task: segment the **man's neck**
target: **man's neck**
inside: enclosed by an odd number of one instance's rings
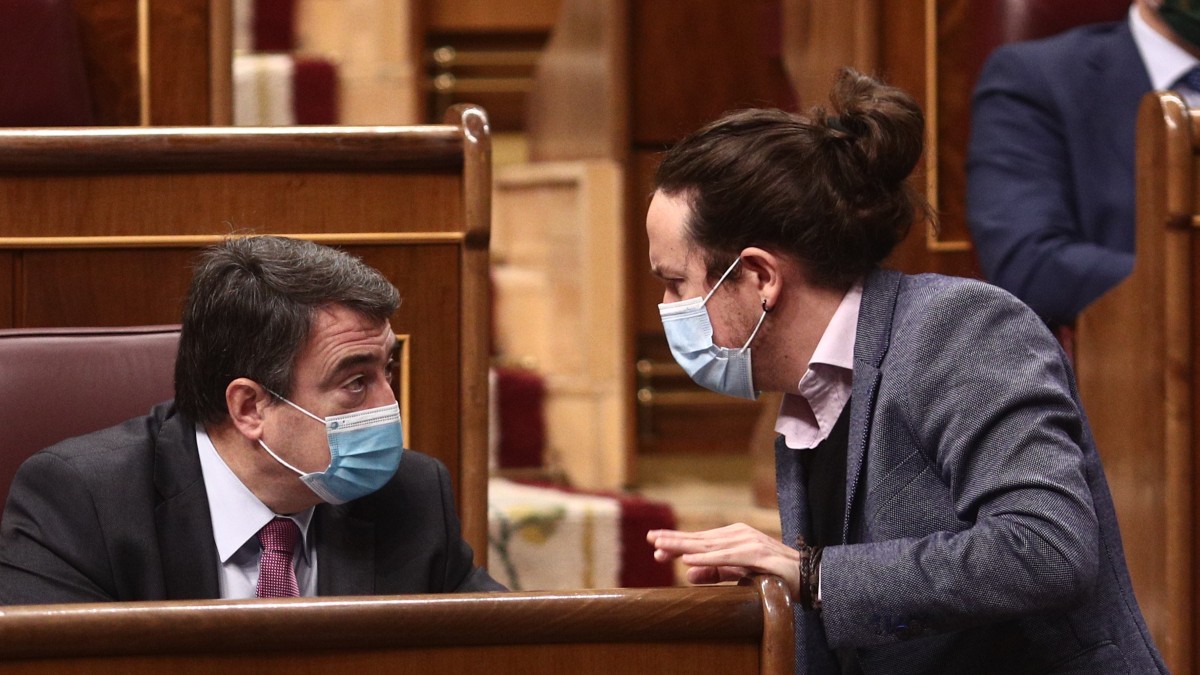
[[[792,394],[805,371],[827,327],[845,295],[845,291],[814,286],[802,281],[802,287],[798,293],[791,293],[788,302],[782,302],[765,321],[774,323],[771,332],[771,366],[763,371],[774,374],[770,380],[763,379],[761,389],[765,391],[780,391]]]

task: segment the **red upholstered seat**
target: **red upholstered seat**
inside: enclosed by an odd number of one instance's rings
[[[6,500],[11,479],[22,461],[35,452],[64,439],[101,429],[147,412],[155,404],[173,397],[173,375],[179,332],[178,325],[118,328],[0,329],[0,471],[0,503]]]
[[[1130,5],[1129,0],[972,0],[990,8],[998,20],[992,25],[998,32],[996,44],[1045,37],[1083,24],[1119,20],[1128,13]]]
[[[0,126],[75,126],[95,123],[76,15],[71,0],[2,0],[0,4]]]
[[[1130,9],[1130,0],[972,0],[957,6],[964,15],[960,19],[964,25],[972,27],[964,59],[953,67],[963,69],[969,92],[986,58],[996,47],[1006,43],[1046,37],[1083,24],[1121,20]]]

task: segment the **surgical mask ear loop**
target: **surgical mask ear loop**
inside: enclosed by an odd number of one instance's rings
[[[277,398],[291,406],[309,417],[322,424],[326,424],[327,423],[325,419],[317,416],[296,404],[285,397],[264,386],[264,389]]]
[[[764,298],[763,303],[763,312],[752,333],[742,348],[742,351],[746,350],[756,335],[770,310],[766,308],[766,302]]]
[[[307,416],[324,425],[327,425],[326,420],[317,416],[287,399],[287,398],[264,386],[263,388],[275,397],[291,406]],[[309,474],[300,470],[286,461],[273,451],[259,438],[258,444],[280,464],[302,477]]]
[[[298,475],[302,477],[308,474],[298,469],[283,459],[269,448],[260,438],[257,442],[267,453],[283,466],[291,470]]]
[[[737,265],[740,261],[740,256],[731,264],[704,298],[700,306],[705,306],[711,297]]]

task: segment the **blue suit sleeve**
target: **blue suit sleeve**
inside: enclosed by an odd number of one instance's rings
[[[1088,241],[1079,218],[1078,200],[1087,197],[1076,194],[1074,174],[1087,168],[1072,166],[1069,134],[1088,132],[1066,124],[1044,71],[1035,63],[1040,55],[1019,49],[1001,48],[988,60],[977,86],[972,103],[972,130],[967,162],[967,218],[986,278],[1020,298],[1046,320],[1057,323],[1071,322],[1084,308],[1127,276],[1132,269],[1133,255]]]

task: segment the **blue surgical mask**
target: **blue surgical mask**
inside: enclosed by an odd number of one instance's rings
[[[341,504],[372,494],[388,482],[397,470],[403,451],[403,435],[398,403],[324,418],[319,417],[283,397],[275,395],[307,416],[325,425],[330,454],[330,464],[324,471],[311,473],[301,471],[281,458],[259,439],[259,443],[276,461],[299,475],[301,480],[324,501],[333,504]]]
[[[753,388],[750,345],[766,317],[765,310],[744,346],[738,350],[714,345],[712,325],[706,306],[709,299],[738,263],[739,257],[726,271],[706,296],[658,305],[667,340],[675,360],[696,383],[715,392],[735,397],[753,400],[759,395]]]

